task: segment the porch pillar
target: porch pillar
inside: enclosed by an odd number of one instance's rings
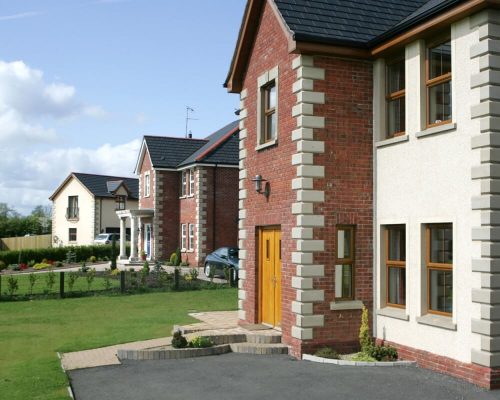
[[[131,218],[131,243],[130,256],[129,260],[132,261],[137,261],[138,257],[137,252],[137,234],[136,229],[137,231],[136,222],[136,217],[132,215]]]
[[[120,217],[120,249],[119,260],[123,260],[127,258],[126,253],[126,218]]]

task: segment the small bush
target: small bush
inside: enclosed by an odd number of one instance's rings
[[[352,357],[352,361],[372,362],[378,361],[376,359],[369,355],[362,352],[359,352]]]
[[[175,266],[179,266],[182,260],[181,252],[179,247],[178,246],[176,250],[175,254],[176,252],[177,261],[175,265]]]
[[[173,335],[173,336],[171,344],[173,348],[183,348],[187,347],[188,343],[186,338],[184,337],[180,331],[176,331]]]
[[[38,263],[33,266],[33,268],[36,270],[40,270],[47,269],[51,267],[51,265],[47,263]]]
[[[29,260],[27,264],[29,268],[34,268],[32,267],[36,264],[35,260]]]
[[[337,352],[333,349],[329,347],[324,347],[319,349],[313,354],[316,356],[324,358],[333,359],[339,359],[339,356]]]
[[[60,261],[56,261],[54,264],[54,265],[56,268],[60,268],[64,266],[64,263]]]
[[[378,361],[393,361],[398,359],[398,354],[397,350],[393,347],[392,346],[376,345],[377,346],[373,346],[369,355]]]
[[[51,271],[46,274],[45,273],[46,288],[47,292],[51,292],[56,280],[56,274],[52,271]]]
[[[91,287],[95,277],[96,271],[93,267],[92,269],[89,269],[86,273],[87,288],[89,292],[91,289]]]
[[[97,261],[97,257],[93,255],[94,256],[89,257],[89,262],[92,263],[96,263]]]
[[[8,283],[7,290],[8,294],[12,297],[13,297],[15,293],[18,289],[18,280],[12,275],[10,275],[7,279],[7,285]]]
[[[363,306],[362,311],[361,323],[359,333],[359,340],[360,344],[361,352],[369,355],[373,346],[372,337],[371,339],[369,328],[368,309]]]
[[[22,272],[23,271],[27,269],[28,269],[28,265],[25,263],[21,263],[20,265],[19,263],[19,268]]]
[[[150,270],[149,264],[148,261],[145,261],[143,265],[142,271],[146,274],[149,274]]]
[[[34,286],[38,278],[38,275],[34,274],[35,273],[30,273],[28,277],[29,283],[29,288],[30,296],[32,295]]]
[[[191,348],[206,348],[214,346],[214,342],[208,337],[201,336],[193,338],[189,343],[188,346]]]
[[[87,273],[90,269],[91,268],[87,266],[85,262],[82,262],[81,265],[80,271],[83,273]]]
[[[8,268],[7,267],[7,266],[5,262],[1,261],[0,262],[0,271],[2,271]]]
[[[184,261],[180,263],[180,266],[183,267],[187,267],[191,264],[188,263],[190,262]]]
[[[73,289],[74,285],[79,277],[79,273],[76,271],[70,271],[68,275],[68,287],[70,291],[70,293]]]
[[[109,290],[112,287],[111,278],[113,271],[108,270],[106,269],[104,274],[103,277],[104,282],[103,283],[105,290]]]
[[[193,268],[191,269],[190,270],[189,275],[191,276],[192,280],[197,280],[198,276],[199,272],[198,274],[198,270],[197,268]]]
[[[19,264],[12,264],[10,265],[9,265],[8,269],[14,271],[20,271],[21,269]]]
[[[170,257],[170,262],[169,264],[173,266],[177,266],[178,264],[178,258],[177,253],[172,253]]]

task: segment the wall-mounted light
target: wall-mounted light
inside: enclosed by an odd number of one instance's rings
[[[263,179],[261,175],[256,175],[254,179],[251,180],[254,182],[255,187],[255,191],[260,194],[264,194],[266,196],[264,197],[269,197],[270,193],[270,184],[264,179]],[[262,182],[266,182],[264,186],[264,191],[262,188]]]

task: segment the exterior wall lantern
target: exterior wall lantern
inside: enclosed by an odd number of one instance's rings
[[[270,184],[264,179],[263,179],[261,175],[256,175],[254,179],[251,180],[254,182],[255,187],[255,191],[260,194],[264,194],[265,198],[269,197],[270,193]],[[264,191],[262,188],[262,182],[266,182],[264,186]]]

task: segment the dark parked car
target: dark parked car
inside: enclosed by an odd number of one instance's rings
[[[221,247],[207,256],[205,260],[204,272],[206,276],[210,276],[211,272],[215,276],[224,276],[224,271],[225,267],[230,268],[233,275],[233,279],[235,282],[238,278],[239,261],[238,256],[238,248],[228,247]]]

